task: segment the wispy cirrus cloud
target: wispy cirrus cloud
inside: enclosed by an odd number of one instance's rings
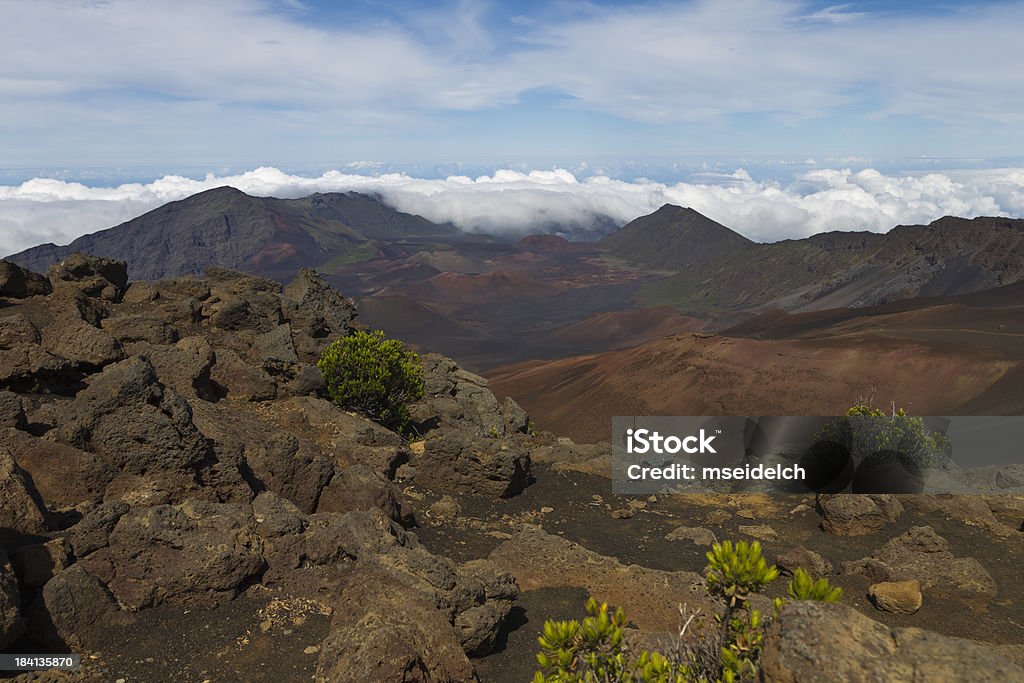
[[[945,5],[943,11],[885,12],[852,3],[827,6],[792,0],[698,0],[690,2],[537,5],[514,15],[500,5],[468,0],[385,14],[382,5],[356,3],[341,19],[331,14],[332,3],[255,0],[109,0],[105,2],[7,0],[0,25],[0,139],[8,164],[156,162],[160,160],[258,164],[286,158],[289,162],[384,158],[488,157],[512,149],[527,158],[543,156],[551,140],[542,133],[557,124],[582,158],[626,147],[633,157],[678,150],[783,153],[800,144],[800,154],[843,155],[874,153],[899,145],[901,153],[1024,153],[1024,54],[1017,48],[1024,25],[1024,3]],[[608,135],[608,121],[587,119],[583,111],[623,123]]]
[[[355,191],[378,194],[398,210],[422,215],[437,222],[450,221],[464,230],[523,233],[554,221],[573,224],[601,214],[622,224],[670,203],[691,207],[756,240],[767,241],[804,236],[826,230],[887,230],[898,224],[924,223],[945,215],[997,215],[1024,216],[1024,168],[989,169],[894,175],[871,169],[860,170],[815,168],[786,183],[752,178],[746,171],[702,176],[691,182],[622,181],[599,175],[581,178],[566,170],[532,171],[501,170],[480,177],[452,176],[442,179],[417,178],[403,173],[364,175],[335,171],[308,177],[263,167],[242,174],[195,179],[169,175],[150,182],[97,188],[54,179],[35,179],[18,185],[0,186],[0,253],[8,254],[42,242],[66,243],[80,235],[112,226],[162,204],[220,185],[229,185],[258,196],[297,197],[320,191]]]

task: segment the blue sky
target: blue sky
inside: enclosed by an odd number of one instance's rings
[[[910,160],[921,157],[994,160],[1024,158],[1024,3],[851,3],[841,5],[780,0],[721,0],[713,2],[376,2],[137,0],[82,1],[3,0],[0,5],[0,174],[8,181],[55,173],[88,179],[89,174],[235,171],[270,165],[293,170],[333,168],[360,161],[437,173],[453,168],[588,166],[625,174],[709,163],[752,164],[811,158],[824,165],[847,158]]]

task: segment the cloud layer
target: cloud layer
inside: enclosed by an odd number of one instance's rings
[[[702,175],[698,181],[669,184],[644,180],[626,181],[597,175],[581,179],[564,169],[524,172],[504,169],[481,177],[450,176],[444,179],[417,178],[403,173],[364,175],[330,171],[316,177],[294,176],[268,166],[241,174],[193,179],[170,174],[146,184],[134,183],[111,187],[92,187],[60,180],[37,178],[15,186],[0,186],[0,253],[9,254],[43,242],[66,243],[83,234],[113,226],[163,204],[214,187],[229,185],[257,196],[300,197],[314,192],[347,191],[378,193],[393,207],[438,222],[450,221],[466,231],[526,233],[551,222],[580,223],[593,216],[607,216],[622,224],[669,203],[689,206],[755,240],[766,241],[802,237],[826,230],[887,230],[898,224],[926,223],[944,215],[972,217],[980,215],[1024,216],[1024,168],[951,171],[906,175],[885,175],[876,170],[818,169],[805,172],[788,184],[754,179],[742,168],[730,174]]]

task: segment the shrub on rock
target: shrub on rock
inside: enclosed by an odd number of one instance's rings
[[[323,373],[329,397],[340,407],[362,413],[374,420],[394,429],[404,430],[409,422],[408,404],[422,397],[424,393],[423,369],[417,354],[406,349],[400,341],[386,338],[382,332],[357,331],[352,334],[341,338],[329,345],[317,365]]]

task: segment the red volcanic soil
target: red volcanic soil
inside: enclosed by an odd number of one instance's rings
[[[494,393],[515,397],[539,426],[587,442],[609,438],[612,415],[832,415],[871,395],[880,405],[895,402],[917,414],[1016,414],[1024,409],[1024,297],[1013,304],[1014,293],[1002,288],[985,297],[979,294],[886,307],[858,311],[838,310],[788,316],[777,314],[763,316],[722,335],[683,334],[623,350],[546,362],[528,362],[496,369],[488,373]]]
[[[569,348],[611,350],[624,348],[673,334],[703,330],[707,322],[683,314],[671,307],[651,308],[638,308],[594,314],[583,320],[565,327],[553,334],[552,338],[564,344]]]

